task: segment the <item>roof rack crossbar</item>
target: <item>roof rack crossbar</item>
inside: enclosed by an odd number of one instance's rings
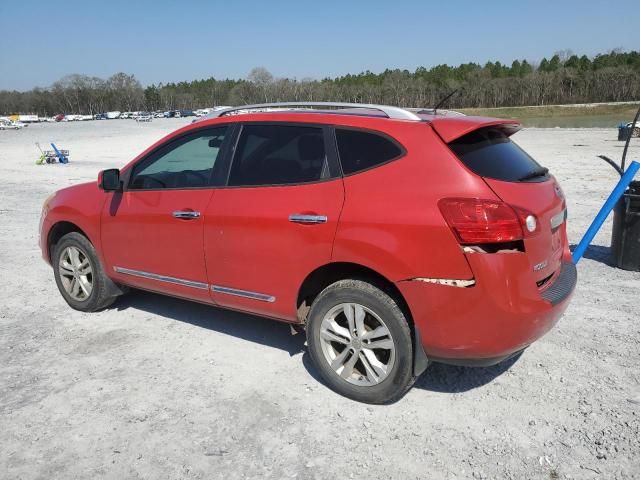
[[[386,115],[389,119],[394,119],[420,121],[422,120],[417,114],[409,110],[398,107],[382,105],[353,103],[333,102],[281,102],[277,103],[271,103],[247,105],[236,107],[232,107],[212,112],[206,118],[214,118],[244,110],[255,110],[269,108],[300,107],[311,108],[309,107],[324,108],[359,108],[379,111]]]

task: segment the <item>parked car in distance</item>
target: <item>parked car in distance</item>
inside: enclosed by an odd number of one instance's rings
[[[40,245],[44,259],[51,264],[60,294],[73,309],[90,312],[106,308],[131,287],[277,319],[305,329],[310,356],[326,385],[349,398],[372,403],[390,403],[400,398],[431,362],[478,366],[490,366],[519,353],[552,328],[566,309],[577,280],[566,234],[566,202],[557,180],[509,138],[521,128],[516,121],[377,105],[298,103],[244,106],[217,111],[217,116],[187,125],[155,143],[122,168],[101,171],[97,181],[59,190],[45,201],[40,224]]]
[[[8,120],[3,120],[5,121],[0,121],[0,130],[19,130],[29,125],[24,123]]]
[[[97,120],[107,120],[108,118],[106,113],[97,113],[99,114],[95,114],[94,119]]]
[[[153,120],[153,116],[148,112],[139,112],[136,117],[136,121],[139,122],[150,122]]]

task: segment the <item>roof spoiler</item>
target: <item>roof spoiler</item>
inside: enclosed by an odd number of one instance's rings
[[[510,137],[522,128],[521,123],[516,120],[489,118],[487,117],[462,116],[448,117],[443,118],[435,117],[430,122],[434,129],[445,143],[449,143],[467,134],[480,129],[491,127],[497,127]]]

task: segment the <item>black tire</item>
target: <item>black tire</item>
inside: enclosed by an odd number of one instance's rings
[[[105,275],[104,270],[93,246],[89,240],[81,234],[76,232],[72,232],[63,236],[54,247],[52,257],[52,264],[56,283],[61,294],[65,300],[73,309],[85,312],[94,312],[105,308],[111,305],[116,299],[118,295],[114,295],[113,282]],[[92,288],[90,293],[87,298],[81,301],[73,298],[66,290],[63,285],[59,266],[60,260],[64,252],[69,247],[75,247],[87,258],[90,264],[92,273]]]
[[[406,318],[401,309],[391,296],[371,284],[360,280],[348,279],[339,281],[327,287],[317,296],[312,305],[308,317],[306,330],[309,353],[322,378],[331,389],[344,396],[364,403],[379,404],[392,403],[402,397],[414,383],[413,370],[413,352],[411,332]],[[391,369],[380,383],[362,386],[351,383],[344,379],[331,367],[328,359],[322,349],[320,333],[323,319],[333,308],[344,303],[357,303],[372,311],[382,319],[391,335],[395,351],[395,360]]]

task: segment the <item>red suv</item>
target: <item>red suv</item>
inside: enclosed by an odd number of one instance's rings
[[[39,240],[44,258],[52,264],[59,291],[70,306],[83,312],[106,308],[129,286],[268,317],[305,327],[311,356],[326,384],[343,395],[365,402],[384,403],[398,399],[432,360],[459,365],[492,365],[521,351],[552,328],[566,308],[577,281],[566,237],[566,208],[562,190],[552,175],[509,139],[521,127],[513,121],[376,105],[296,103],[228,108],[174,132],[147,149],[122,169],[101,171],[98,181],[60,190],[44,203]]]

